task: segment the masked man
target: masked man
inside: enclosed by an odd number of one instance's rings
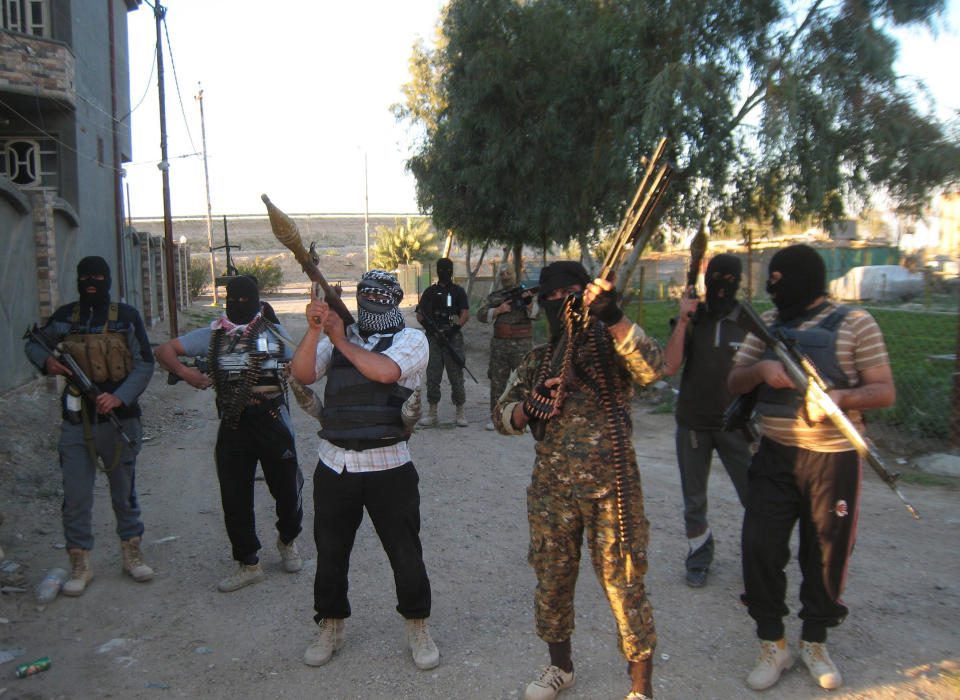
[[[520,293],[516,299],[509,299],[496,306],[484,305],[478,313],[478,318],[482,323],[493,322],[493,333],[490,343],[490,356],[487,376],[490,382],[490,406],[492,411],[504,389],[511,372],[520,365],[524,357],[533,348],[533,334],[532,319],[536,318],[539,311],[539,306],[532,291],[527,290]],[[506,267],[500,271],[500,289],[509,289],[516,286],[515,274],[512,268]],[[488,430],[495,430],[492,420],[486,426]]]
[[[630,412],[633,382],[644,386],[660,377],[663,363],[660,347],[639,326],[629,321],[618,307],[612,283],[599,278],[590,283],[585,269],[578,262],[564,261],[545,266],[540,275],[540,303],[551,329],[551,343],[532,350],[512,376],[493,413],[497,429],[504,434],[521,434],[529,424],[537,442],[532,481],[526,492],[530,541],[528,560],[536,572],[535,617],[537,635],[548,644],[550,663],[526,689],[526,700],[550,700],[575,681],[570,642],[574,626],[574,594],[584,534],[596,574],[615,615],[620,651],[628,662],[632,698],[652,698],[652,656],[656,643],[652,609],[644,588],[649,525],[645,517],[639,471],[631,439]],[[564,331],[565,306],[581,295],[592,319],[566,354],[570,340]]]
[[[280,324],[267,319],[276,317],[268,306],[261,307],[257,280],[245,275],[230,280],[226,287],[226,314],[206,328],[198,329],[162,344],[155,351],[160,365],[196,388],[205,389],[213,384],[220,423],[215,450],[215,460],[227,533],[238,568],[218,583],[220,592],[231,592],[265,579],[259,553],[261,545],[256,533],[254,509],[254,484],[258,460],[268,488],[276,503],[277,546],[284,570],[293,574],[302,568],[302,560],[295,541],[301,530],[303,477],[297,461],[294,434],[288,409],[284,366],[292,357],[293,342]],[[206,372],[184,365],[178,358],[182,356],[204,357],[207,361]]]
[[[421,425],[435,425],[438,421],[438,405],[441,398],[440,386],[445,367],[451,389],[452,397],[456,410],[456,425],[462,427],[468,426],[464,406],[466,399],[465,394],[463,370],[455,360],[447,345],[464,358],[464,344],[461,328],[466,325],[469,317],[469,304],[465,290],[453,282],[453,262],[447,258],[440,258],[437,262],[438,282],[428,287],[421,295],[417,309],[417,318],[422,325],[424,315],[433,320],[438,332],[446,336],[444,340],[429,334],[429,362],[426,373],[427,383],[428,413],[421,421]]]
[[[117,534],[121,541],[122,569],[136,581],[148,581],[155,573],[142,559],[141,538],[144,531],[135,485],[135,462],[139,451],[142,432],[138,399],[149,383],[154,367],[149,341],[141,318],[134,306],[110,301],[111,273],[107,262],[101,257],[92,256],[81,259],[77,266],[79,300],[58,308],[40,331],[49,346],[58,345],[74,358],[81,369],[100,391],[95,401],[74,392],[69,386],[62,396],[63,418],[58,446],[64,489],[62,520],[72,573],[61,589],[65,595],[80,596],[93,578],[91,557],[94,541],[92,530],[93,493],[98,459],[102,461],[109,483]],[[25,349],[28,359],[45,374],[68,375],[72,372],[35,342],[28,342]],[[123,431],[135,443],[132,447],[122,439],[106,416],[111,410],[118,419]]]
[[[705,274],[706,302],[688,294],[681,300],[679,316],[672,321],[674,328],[665,349],[665,374],[674,376],[684,366],[676,408],[676,449],[681,479],[688,550],[685,561],[686,583],[692,587],[704,587],[714,551],[714,540],[707,518],[707,491],[712,453],[716,452],[733,483],[742,504],[746,502],[749,443],[741,431],[723,431],[724,412],[733,399],[726,387],[726,377],[746,332],[736,323],[741,309],[736,297],[741,275],[741,261],[733,255],[719,254],[710,261]]]
[[[379,269],[363,274],[357,286],[358,321],[345,328],[343,319],[324,302],[314,299],[306,308],[308,328],[295,353],[291,368],[292,376],[307,386],[326,376],[318,461],[314,477],[314,534],[318,556],[313,601],[319,630],[303,656],[309,666],[324,666],[344,642],[345,619],[352,613],[347,594],[349,562],[355,536],[366,508],[393,570],[398,603],[397,610],[405,619],[407,640],[416,667],[427,670],[439,665],[439,653],[426,624],[431,610],[431,588],[423,561],[420,538],[419,479],[406,443],[420,412],[406,408],[415,403],[430,350],[422,331],[406,328],[398,306],[404,294],[395,277]]]
[[[749,468],[749,489],[742,533],[744,592],[741,598],[754,622],[762,646],[755,666],[746,681],[755,691],[771,687],[794,661],[786,642],[783,617],[787,615],[785,568],[789,560],[791,531],[799,521],[799,545],[801,621],[800,656],[818,685],[827,689],[839,688],[843,681],[826,648],[827,630],[840,624],[849,611],[840,599],[856,534],[862,465],[858,453],[816,404],[808,403],[770,349],[751,333],[735,356],[727,387],[736,395],[757,389],[757,405],[763,436]],[[833,387],[828,394],[862,433],[862,411],[892,405],[895,389],[884,340],[874,319],[865,310],[832,304],[825,298],[826,266],[816,250],[806,245],[794,245],[777,252],[770,261],[767,288],[776,308],[763,314],[763,321],[793,339]]]

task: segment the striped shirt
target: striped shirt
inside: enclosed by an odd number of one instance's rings
[[[385,470],[401,466],[412,460],[405,440],[389,446],[360,451],[348,450],[321,439],[319,447],[319,459],[335,472],[368,472]],[[394,361],[400,368],[401,374],[397,382],[402,387],[418,391],[428,362],[429,348],[425,334],[418,329],[405,328],[394,335],[392,345],[381,353]],[[329,338],[325,336],[317,343],[316,368],[318,378],[325,376],[332,357],[333,345]],[[355,323],[346,329],[349,342],[371,351],[385,335],[375,333],[364,339],[357,333],[357,327]]]
[[[836,340],[836,354],[839,365],[848,379],[852,388],[860,385],[860,371],[889,364],[886,347],[878,325],[871,315],[863,309],[853,307],[840,323]],[[809,427],[802,416],[795,418],[761,416],[761,428],[763,435],[782,444],[819,452],[840,452],[852,450],[852,445],[838,430],[829,418]],[[766,348],[765,344],[752,334],[748,334],[733,361],[734,367],[752,365],[762,359]],[[799,325],[798,330],[806,330],[821,322],[838,307],[831,302],[819,314]],[[857,410],[844,410],[845,414],[857,429],[863,432],[864,427],[861,412]],[[771,309],[760,317],[769,326],[776,317],[776,309]]]

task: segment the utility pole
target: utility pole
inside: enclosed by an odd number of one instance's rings
[[[364,218],[365,240],[365,271],[370,270],[369,251],[369,211],[368,188],[368,178],[367,155],[366,150],[364,153],[364,183],[365,209]]]
[[[159,110],[161,161],[158,166],[162,174],[164,225],[164,257],[166,268],[166,283],[171,339],[178,337],[177,302],[174,274],[174,245],[172,227],[169,181],[169,165],[167,149],[165,107],[165,99],[161,33],[161,26],[166,10],[157,0],[154,9],[156,24],[156,51],[157,55]]]
[[[207,214],[206,218],[208,238],[208,245],[210,260],[210,265],[211,283],[213,291],[213,305],[218,307],[218,295],[216,281],[215,256],[212,243],[212,217],[208,171],[204,116],[203,107],[203,90],[198,81],[199,92],[196,98],[199,102],[201,123],[202,149],[206,194]]]

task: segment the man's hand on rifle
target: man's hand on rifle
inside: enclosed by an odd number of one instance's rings
[[[180,378],[195,388],[202,390],[209,388],[212,384],[211,378],[202,372],[193,367],[186,367],[181,371]]]
[[[796,386],[785,369],[782,363],[778,360],[761,360],[755,364],[755,370],[760,380],[775,389],[781,389],[786,388],[795,389]]]
[[[45,361],[45,371],[49,374],[70,376],[72,373],[69,368],[58,361],[50,354]]]
[[[493,314],[494,318],[499,315],[511,311],[512,305],[511,301],[507,300],[502,303],[498,306],[493,309]]]
[[[97,412],[104,415],[116,408],[123,405],[123,402],[113,394],[106,392],[101,392],[96,399],[96,404]]]

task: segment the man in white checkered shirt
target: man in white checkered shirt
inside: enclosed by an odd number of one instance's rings
[[[304,653],[304,662],[311,666],[325,665],[344,642],[344,622],[351,612],[347,595],[349,558],[365,507],[392,565],[398,600],[397,609],[406,620],[408,642],[416,666],[425,670],[439,664],[439,653],[427,626],[431,603],[431,592],[419,537],[420,526],[418,476],[406,444],[418,416],[419,387],[429,358],[428,342],[422,331],[405,327],[398,306],[404,294],[395,277],[381,270],[371,270],[362,276],[357,287],[358,321],[345,328],[343,319],[324,302],[314,298],[305,310],[309,326],[290,363],[292,376],[306,385],[326,376],[319,460],[314,476],[314,535],[317,548],[317,569],[314,588],[315,619],[320,629]]]

